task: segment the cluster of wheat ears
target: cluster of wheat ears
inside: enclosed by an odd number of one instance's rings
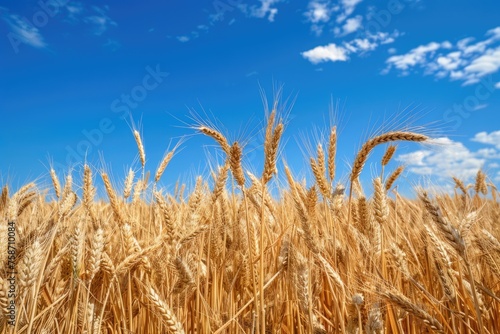
[[[238,141],[230,144],[222,133],[207,126],[197,127],[200,132],[214,139],[225,154],[225,163],[213,175],[213,183],[199,178],[191,194],[165,194],[156,187],[175,151],[167,152],[150,182],[144,172],[146,157],[140,134],[134,130],[143,176],[137,176],[131,169],[119,190],[113,186],[106,171],[100,173],[109,201],[96,201],[93,169],[84,164],[80,197],[69,172],[62,187],[54,169],[50,172],[57,201],[45,201],[46,193],[38,191],[33,183],[25,185],[12,195],[3,187],[0,202],[0,333],[385,333],[500,333],[500,206],[496,198],[498,192],[482,171],[478,172],[475,184],[467,185],[455,177],[455,193],[430,196],[425,190],[418,191],[417,199],[404,198],[392,190],[404,167],[373,180],[374,194],[365,198],[359,177],[371,151],[383,143],[387,148],[381,163],[383,169],[392,158],[398,141],[427,142],[428,136],[405,131],[383,133],[366,141],[356,156],[345,188],[335,183],[336,127],[331,128],[326,152],[320,144],[310,164],[316,182],[310,188],[295,180],[288,168],[283,168],[289,185],[280,191],[279,199],[271,195],[269,181],[275,176],[277,155],[284,126],[273,111],[268,117],[264,141],[264,168],[260,177],[245,172],[242,167],[243,147]],[[8,221],[16,224],[16,321],[14,326],[8,325],[7,232]]]

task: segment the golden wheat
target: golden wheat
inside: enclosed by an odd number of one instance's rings
[[[52,187],[57,201],[45,200],[47,192],[29,182],[12,195],[4,184],[0,201],[0,215],[3,219],[0,240],[0,333],[182,333],[407,333],[414,334],[431,331],[442,333],[494,333],[499,331],[500,288],[498,282],[500,271],[500,230],[497,223],[500,215],[495,189],[483,171],[478,172],[473,188],[478,196],[471,198],[462,180],[453,179],[461,193],[429,195],[425,190],[419,191],[416,200],[390,191],[405,167],[397,167],[390,175],[373,178],[374,191],[363,192],[359,176],[372,150],[379,144],[402,140],[421,142],[428,140],[426,136],[409,132],[390,132],[368,140],[357,155],[348,181],[356,194],[350,206],[341,181],[334,186],[337,139],[336,127],[331,128],[327,150],[318,144],[315,157],[307,157],[313,172],[310,184],[295,177],[284,162],[284,173],[289,184],[274,194],[270,181],[278,171],[277,161],[284,127],[273,108],[265,128],[263,170],[260,178],[242,169],[243,151],[238,141],[230,146],[222,133],[207,127],[198,127],[199,131],[215,139],[227,156],[224,164],[213,172],[213,180],[197,177],[193,191],[179,183],[174,195],[156,187],[174,153],[173,149],[163,157],[149,182],[149,171],[145,171],[145,153],[139,133],[134,131],[144,176],[134,182],[135,171],[128,169],[123,193],[115,191],[107,172],[101,172],[102,182],[93,180],[94,168],[85,164],[81,175],[68,173],[63,190],[57,184],[57,175],[51,170]],[[6,244],[9,222],[16,224],[16,326],[7,323],[10,286]],[[378,164],[383,169],[394,154],[395,146],[390,146]],[[96,198],[99,186],[105,189],[108,201]],[[227,184],[230,171],[237,187]],[[492,196],[479,196],[487,193],[484,187],[490,187]]]

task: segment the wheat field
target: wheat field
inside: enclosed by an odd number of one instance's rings
[[[201,126],[196,130],[216,141],[226,158],[225,163],[213,172],[213,180],[197,179],[193,192],[168,194],[157,187],[175,152],[169,151],[151,176],[145,171],[146,155],[139,132],[134,131],[142,171],[136,173],[131,169],[121,184],[113,185],[108,174],[85,165],[82,175],[57,175],[53,169],[50,174],[56,201],[46,201],[46,191],[29,182],[13,194],[3,185],[0,202],[0,333],[325,333],[500,333],[500,205],[497,200],[498,191],[482,170],[478,171],[475,183],[466,184],[456,177],[454,194],[417,190],[414,198],[406,198],[393,191],[404,168],[399,167],[373,179],[373,195],[365,195],[359,178],[371,152],[380,145],[387,150],[378,165],[383,169],[389,164],[399,141],[426,142],[431,138],[421,134],[403,131],[383,133],[366,141],[357,154],[346,184],[338,183],[335,175],[337,131],[332,127],[325,150],[320,144],[309,162],[315,180],[309,188],[297,180],[286,166],[281,172],[289,183],[275,196],[270,193],[270,182],[278,171],[276,165],[284,124],[273,111],[265,127],[263,171],[261,175],[252,175],[242,168],[243,144],[230,143],[222,133],[208,126]],[[103,184],[107,195],[106,201],[96,199],[96,183]],[[10,232],[15,236],[15,257],[8,250]],[[9,264],[15,264],[15,281],[10,281]],[[15,322],[11,316],[12,302],[15,302]],[[73,176],[81,181],[81,189],[74,184]]]

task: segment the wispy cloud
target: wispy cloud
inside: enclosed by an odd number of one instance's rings
[[[117,26],[117,23],[110,18],[107,14],[109,10],[109,6],[100,7],[96,6],[92,6],[93,14],[84,18],[84,22],[89,23],[92,27],[94,34],[98,36],[102,35],[110,26]]]
[[[389,68],[394,67],[400,70],[404,75],[408,74],[408,70],[420,64],[424,64],[428,63],[430,58],[434,57],[435,53],[440,49],[449,49],[453,46],[448,41],[441,43],[432,42],[425,45],[418,46],[407,53],[402,55],[397,55],[390,57],[387,61]],[[450,59],[449,67],[455,66],[455,63]]]
[[[278,9],[274,6],[278,3],[282,1],[283,0],[259,0],[260,2],[260,6],[254,6],[250,7],[250,12],[249,12],[251,16],[259,18],[263,18],[267,17],[267,19],[271,22],[273,22],[276,15],[277,15],[278,11]]]
[[[407,165],[410,172],[420,175],[436,177],[441,180],[449,179],[452,175],[458,177],[466,181],[471,180],[475,177],[478,170],[487,167],[492,169],[499,165],[494,161],[500,159],[500,152],[496,150],[500,148],[500,130],[489,134],[485,132],[478,133],[470,140],[481,143],[494,145],[496,149],[490,147],[486,148],[480,148],[476,151],[472,151],[460,142],[452,140],[447,137],[443,137],[433,140],[437,145],[430,149],[418,150],[410,153],[399,155],[397,160]]]
[[[367,52],[375,50],[379,45],[392,43],[399,34],[397,31],[393,34],[383,33],[379,33],[375,35],[370,35],[365,38],[357,38],[339,45],[332,43],[325,46],[318,46],[310,50],[301,53],[302,56],[314,64],[331,61],[331,62],[344,61],[348,60],[351,54],[363,54]]]
[[[226,2],[218,1],[213,2],[214,11],[208,15],[208,24],[200,24],[193,30],[189,33],[176,37],[178,41],[183,42],[191,41],[199,37],[201,33],[208,33],[211,27],[218,23],[221,23],[225,19],[227,14],[241,13],[248,18],[261,18],[266,19],[270,22],[273,22],[278,12],[277,4],[284,1],[282,0],[259,0],[259,5],[249,5],[238,0],[239,1],[230,1]],[[227,24],[232,25],[236,22],[236,18],[232,17]]]
[[[362,25],[363,17],[360,15],[357,16],[352,18],[347,19],[341,28],[335,27],[334,31],[337,35],[344,36],[352,33],[362,28]]]
[[[313,0],[308,3],[307,11],[304,14],[307,20],[307,21],[311,23],[311,29],[316,35],[320,35],[323,31],[324,25],[329,22],[331,18],[333,13],[339,10],[339,5],[333,5],[330,1],[318,0]]]
[[[114,51],[118,50],[121,46],[121,45],[118,41],[111,39],[108,38],[106,43],[103,46],[108,49],[112,51]]]
[[[314,24],[325,23],[329,21],[332,13],[335,9],[327,2],[314,0],[309,2],[307,11],[304,14],[309,21]]]
[[[346,35],[355,31],[361,28],[362,16],[360,15],[350,18],[358,4],[362,2],[362,0],[342,0],[338,1],[324,0],[310,0],[308,4],[307,9],[303,14],[311,25],[311,30],[319,35],[323,32],[325,25],[329,24],[331,26],[332,24],[336,25],[333,30],[338,35]],[[335,18],[334,22],[331,21]]]
[[[479,82],[482,77],[497,72],[500,68],[500,26],[488,31],[485,35],[485,39],[474,43],[474,38],[470,37],[460,40],[454,45],[447,41],[439,43],[434,41],[417,47],[404,54],[391,56],[386,61],[387,66],[382,73],[386,74],[393,69],[397,70],[403,75],[408,75],[412,71],[423,71],[423,75],[432,75],[438,78],[446,78],[463,81],[463,85],[469,85]]]
[[[338,15],[336,20],[339,24],[340,23],[347,19],[354,11],[357,5],[363,1],[361,0],[342,0],[340,1],[341,7],[341,14]]]
[[[7,24],[11,30],[11,31],[7,36],[12,45],[15,50],[18,50],[18,45],[21,43],[37,48],[43,48],[47,47],[47,43],[45,41],[38,28],[34,26],[30,23],[24,20],[18,15],[14,14],[10,14],[7,9],[2,8],[2,18]]]
[[[250,77],[258,75],[258,72],[256,71],[250,71],[252,72],[248,72],[245,76],[246,77]]]
[[[182,35],[184,36],[178,36],[176,37],[178,41],[182,42],[183,43],[187,42],[191,39],[190,38],[189,36]]]
[[[65,7],[67,11],[67,20],[73,23],[75,22],[79,22],[80,20],[80,15],[85,12],[83,11],[85,10],[83,4],[79,3],[81,2],[71,1],[73,2],[67,3]]]

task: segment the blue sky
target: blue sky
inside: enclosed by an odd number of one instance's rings
[[[14,187],[36,178],[48,186],[51,163],[62,177],[71,168],[78,172],[85,159],[97,169],[110,171],[118,188],[129,167],[139,170],[137,150],[131,128],[137,128],[144,137],[148,169],[154,172],[165,151],[184,138],[162,181],[162,186],[169,189],[178,180],[192,184],[197,174],[208,176],[211,166],[221,161],[222,155],[210,139],[196,134],[197,120],[216,124],[229,139],[245,141],[245,167],[258,175],[262,164],[263,93],[271,104],[276,87],[282,87],[282,100],[291,102],[284,115],[287,123],[281,155],[297,175],[309,177],[308,156],[333,123],[339,127],[337,166],[338,181],[345,181],[356,151],[365,140],[378,131],[420,126],[439,143],[434,146],[400,145],[389,170],[400,164],[407,165],[403,183],[413,185],[430,181],[449,187],[452,174],[471,182],[479,168],[483,168],[492,181],[500,181],[500,2],[492,0],[481,1],[481,7],[471,1],[388,0],[290,1],[268,0],[144,1],[139,4],[114,1],[72,1],[68,0],[0,1],[0,109],[3,127],[0,133],[0,181]],[[381,171],[377,162],[384,149],[378,148],[361,177],[367,181]]]

